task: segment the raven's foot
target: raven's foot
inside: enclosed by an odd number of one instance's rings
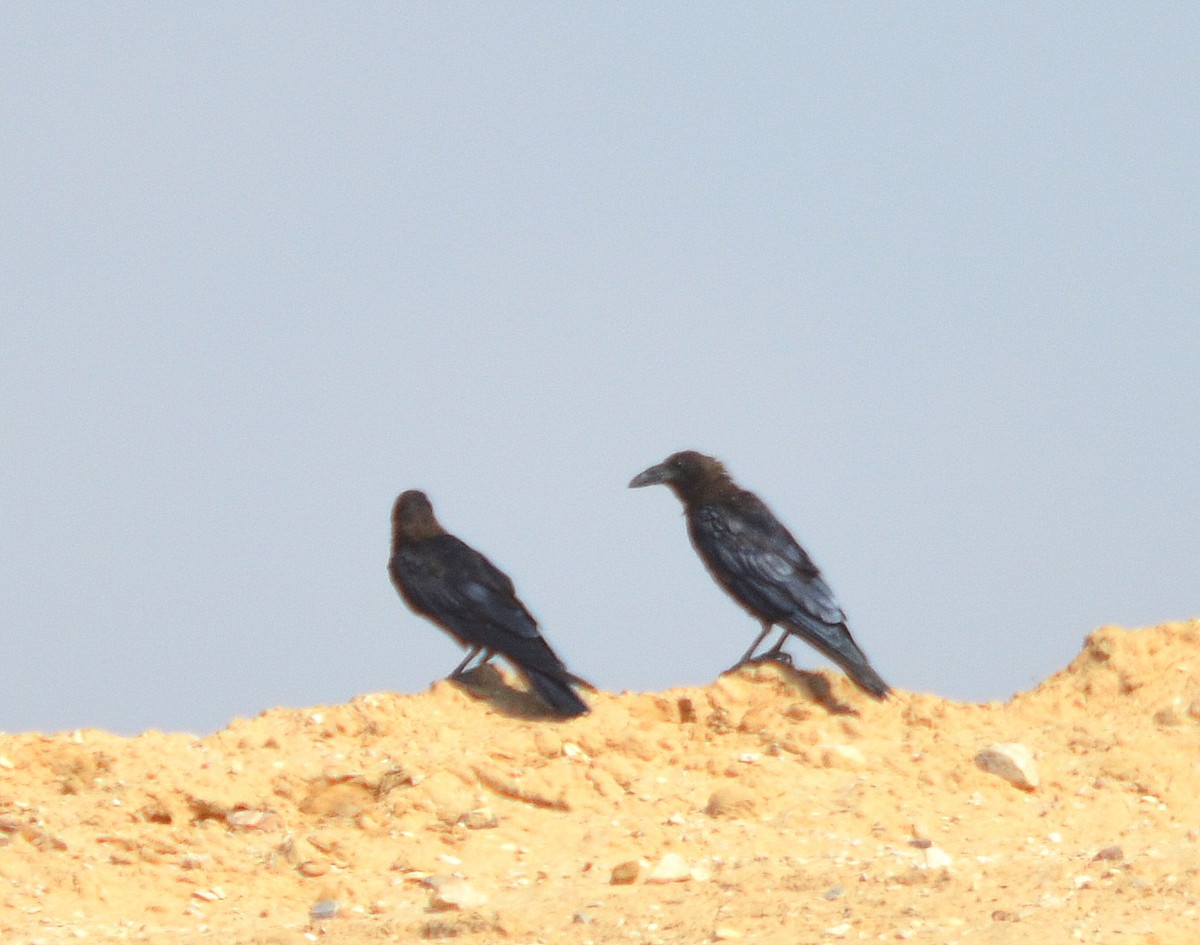
[[[792,656],[788,653],[780,649],[774,649],[763,654],[746,658],[730,666],[725,672],[734,672],[744,666],[754,666],[772,662],[792,667],[794,666]]]

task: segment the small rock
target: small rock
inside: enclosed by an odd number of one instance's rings
[[[1123,851],[1121,847],[1117,845],[1110,845],[1097,852],[1093,858],[1094,861],[1119,861],[1124,859]]]
[[[576,912],[572,918],[572,922],[575,924],[589,925],[594,924],[594,920],[587,913],[581,912]]]
[[[709,817],[719,817],[746,818],[754,815],[759,804],[759,797],[746,789],[724,788],[714,792],[710,797],[704,811]]]
[[[471,830],[491,829],[498,826],[499,820],[489,807],[482,807],[464,813],[459,816],[457,823]]]
[[[975,762],[981,769],[1004,779],[1022,790],[1031,791],[1035,790],[1040,782],[1031,751],[1020,743],[998,743],[981,750],[975,757]]]
[[[730,941],[742,938],[742,934],[739,930],[725,926],[714,929],[713,935],[713,939],[717,941]]]
[[[925,864],[928,869],[940,869],[947,868],[951,865],[953,861],[952,857],[939,847],[931,845],[924,850]]]
[[[547,758],[554,758],[562,755],[563,741],[549,730],[539,729],[535,735],[535,745],[540,754]]]
[[[811,705],[804,703],[794,703],[785,709],[783,713],[786,718],[796,721],[804,721],[812,717],[814,713],[814,709]]]
[[[464,880],[455,877],[439,885],[432,895],[430,900],[432,908],[438,911],[465,910],[477,908],[487,902],[488,897],[483,893],[477,890]]]
[[[316,860],[307,860],[297,865],[297,871],[302,875],[308,878],[315,878],[324,875],[329,871],[329,863]]]
[[[316,847],[306,839],[289,834],[276,848],[276,853],[284,858],[290,863],[297,866],[305,861],[317,859],[319,855]]]
[[[640,874],[641,866],[639,860],[629,860],[618,864],[612,868],[610,880],[610,884],[615,885],[626,885],[634,883]]]
[[[281,817],[273,811],[258,809],[240,809],[230,811],[226,816],[226,820],[229,827],[236,830],[255,830],[268,831],[280,829],[282,825]]]
[[[823,898],[828,901],[832,901],[840,899],[844,892],[842,885],[836,885],[826,890],[823,894]]]
[[[376,799],[383,799],[392,791],[401,786],[414,786],[424,779],[420,776],[415,776],[405,769],[399,766],[394,766],[382,775],[375,788]]]
[[[652,869],[646,881],[650,883],[663,883],[687,881],[692,879],[692,873],[689,866],[682,856],[673,852],[668,852],[662,856]]]
[[[1159,710],[1154,714],[1153,719],[1157,724],[1166,727],[1172,727],[1180,725],[1183,719],[1178,708],[1173,706],[1169,706]]]
[[[321,900],[316,903],[310,911],[310,918],[315,921],[321,921],[335,918],[339,915],[341,910],[340,903],[335,900]]]
[[[200,798],[193,795],[186,795],[187,804],[191,811],[192,819],[196,821],[211,820],[217,820],[224,821],[229,812],[229,808],[221,803]]]
[[[751,732],[760,732],[774,717],[775,713],[764,707],[757,707],[746,710],[738,725],[738,731],[746,733]]]
[[[214,902],[222,900],[226,898],[224,890],[220,887],[214,887],[210,889],[201,889],[192,891],[192,897],[205,902]]]
[[[842,744],[825,745],[821,750],[820,762],[823,767],[850,770],[856,770],[865,767],[867,763],[866,759],[862,751],[854,746]]]
[[[498,923],[496,917],[486,915],[477,911],[453,916],[448,915],[430,921],[421,926],[419,934],[424,939],[457,938],[468,936],[477,936],[481,933],[487,933],[486,938],[475,938],[471,940],[492,942],[506,938],[508,934],[502,925]]]

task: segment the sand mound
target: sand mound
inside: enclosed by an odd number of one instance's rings
[[[371,694],[339,706],[269,711],[204,738],[155,732],[124,739],[98,731],[0,736],[0,942],[52,943],[77,939],[232,943],[375,942],[446,938],[515,943],[904,941],[1194,943],[1200,933],[1200,621],[1133,631],[1107,627],[1093,633],[1071,666],[1006,704],[972,705],[903,692],[883,705],[864,697],[836,674],[808,674],[773,665],[744,669],[705,687],[646,694],[592,693],[593,714],[570,722],[549,721],[510,678],[488,669],[474,675],[471,692],[444,682],[419,695]]]

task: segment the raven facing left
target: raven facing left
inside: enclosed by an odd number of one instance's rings
[[[632,489],[660,483],[668,486],[684,504],[688,531],[693,545],[715,581],[761,624],[761,632],[737,665],[750,661],[758,646],[776,624],[783,628],[784,634],[762,658],[786,657],[781,648],[790,635],[798,636],[842,668],[853,682],[876,699],[886,699],[891,689],[875,670],[850,633],[845,615],[818,568],[798,542],[755,493],[739,488],[718,459],[687,449],[638,474],[629,484]]]
[[[462,674],[473,660],[482,653],[481,666],[497,654],[506,657],[543,701],[564,717],[586,714],[590,709],[571,686],[581,680],[571,674],[539,633],[537,622],[516,596],[513,582],[486,557],[446,531],[437,520],[428,497],[419,490],[407,490],[398,497],[392,509],[392,543],[388,571],[398,592],[412,610],[432,621],[469,649],[467,656],[450,675],[452,679]]]

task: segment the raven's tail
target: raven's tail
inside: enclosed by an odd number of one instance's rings
[[[793,619],[784,623],[787,629],[807,642],[840,667],[852,681],[867,693],[880,700],[886,699],[891,692],[891,688],[871,666],[866,657],[853,639],[845,625],[815,624],[815,621]]]
[[[557,678],[527,666],[521,666],[520,669],[532,688],[544,702],[565,718],[587,714],[590,710],[588,706],[574,690],[567,680]]]
[[[841,664],[848,677],[866,692],[878,699],[886,699],[891,692],[891,688],[873,668],[867,663],[859,664]]]

